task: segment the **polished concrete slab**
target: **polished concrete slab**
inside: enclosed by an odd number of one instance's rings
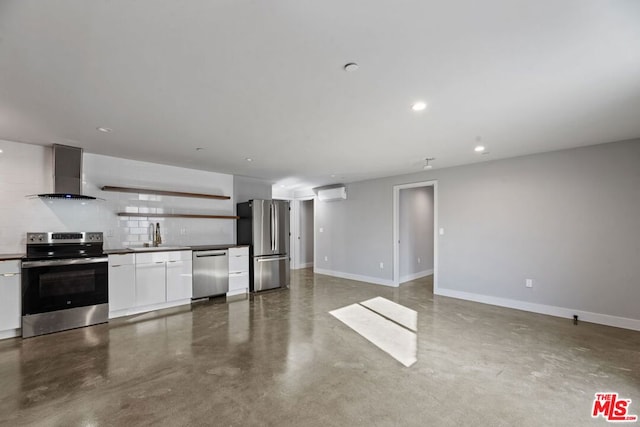
[[[604,419],[591,419],[592,403],[596,392],[614,391],[633,400],[630,413],[640,414],[640,333],[586,323],[573,326],[572,321],[432,295],[429,280],[416,280],[395,289],[313,274],[309,270],[293,271],[291,289],[267,293],[231,303],[212,301],[197,304],[191,309],[139,315],[106,324],[23,340],[15,339],[0,341],[0,426],[109,426],[164,425],[168,426],[239,425],[338,426],[352,425],[407,426],[569,426],[606,425]],[[417,311],[417,362],[407,368],[329,314],[332,310],[379,296]]]

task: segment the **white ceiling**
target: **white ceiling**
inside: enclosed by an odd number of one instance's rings
[[[0,0],[0,138],[38,144],[62,143],[82,147],[88,152],[262,178],[288,186],[315,185],[354,181],[421,170],[425,156],[435,157],[435,168],[532,153],[640,137],[640,0],[452,0],[354,1],[138,0],[60,0],[54,1]],[[430,106],[420,114],[409,109],[414,100],[425,100]],[[472,152],[478,135],[491,154],[479,155]],[[343,72],[343,65],[354,60],[361,66],[357,72]],[[110,134],[97,132],[99,126],[113,128]]]

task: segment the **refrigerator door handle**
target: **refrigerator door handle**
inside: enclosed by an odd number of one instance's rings
[[[263,258],[257,259],[257,261],[258,263],[275,261],[279,261],[288,259],[288,257],[284,256],[280,257],[272,258]]]
[[[273,203],[275,216],[274,214],[274,251],[278,251],[279,253],[279,228],[278,224],[280,219],[279,216],[278,204],[277,203]]]
[[[274,232],[276,220],[275,207],[271,201],[269,204],[269,211],[271,214],[271,250],[272,252],[276,250],[276,235]]]
[[[274,251],[274,211],[273,205],[270,201],[269,205],[270,207],[270,245],[271,251]]]

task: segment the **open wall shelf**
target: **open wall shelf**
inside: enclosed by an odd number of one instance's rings
[[[213,199],[222,200],[229,200],[230,196],[215,195],[198,193],[181,192],[150,189],[134,188],[126,187],[108,186],[104,186],[100,189],[103,191],[107,191],[129,193],[136,193],[157,195],[182,197],[199,198]],[[144,216],[150,216],[149,214]]]
[[[136,213],[121,212],[117,213],[118,216],[137,217],[146,217],[169,218],[189,218],[212,219],[230,219],[234,220],[240,218],[237,216],[213,215],[197,214],[174,214],[140,213]]]

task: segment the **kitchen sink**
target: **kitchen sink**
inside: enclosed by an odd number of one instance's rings
[[[160,246],[138,247],[129,247],[126,249],[137,252],[139,251],[142,252],[146,251],[163,250],[188,250],[192,249],[190,247],[180,246],[172,246],[160,245]]]

